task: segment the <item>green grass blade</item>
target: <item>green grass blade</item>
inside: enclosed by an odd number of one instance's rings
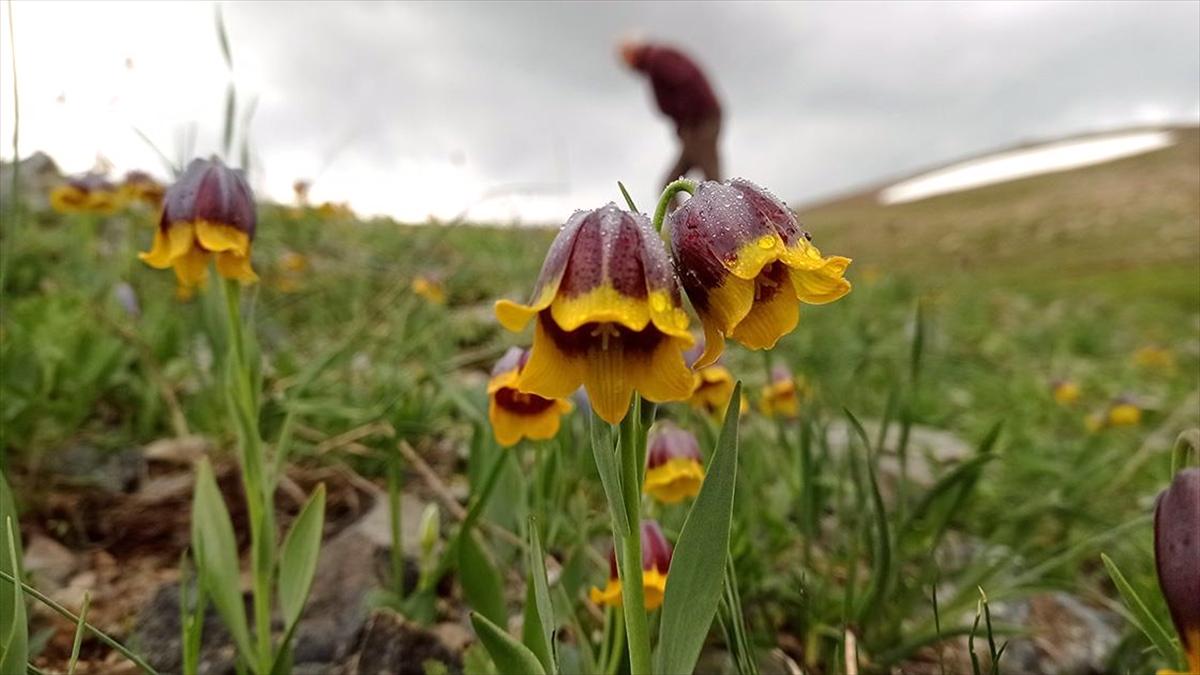
[[[289,633],[299,619],[310,591],[318,560],[323,530],[326,492],[324,484],[319,484],[290,528],[283,542],[279,564],[278,588],[280,609],[284,620],[285,631]]]
[[[3,618],[0,618],[0,672],[23,672],[28,658],[28,633],[27,618],[21,584],[16,583],[0,584],[0,590],[5,596]],[[13,579],[18,579],[20,574],[19,539],[15,530],[15,518],[8,514],[1,514],[4,518],[3,544],[0,548],[0,571],[11,572]],[[0,511],[6,510],[4,506],[0,506]],[[7,493],[1,497],[7,497]]]
[[[679,536],[668,575],[659,634],[657,671],[664,673],[692,673],[720,602],[724,580],[724,570],[728,553],[733,502],[738,464],[738,430],[741,390],[740,381],[735,388],[728,405],[722,430],[700,491],[688,514]]]
[[[510,636],[503,630],[481,615],[471,612],[471,621],[480,640],[492,658],[498,672],[503,673],[538,675],[545,675],[545,670],[532,651]]]
[[[1112,559],[1102,552],[1101,558],[1107,572],[1120,594],[1132,622],[1150,641],[1167,662],[1174,663],[1182,660],[1171,636],[1149,609]]]
[[[78,662],[84,630],[86,625],[86,616],[88,612],[90,604],[90,593],[86,592],[85,593],[74,635],[71,654],[68,663],[68,670],[67,675],[74,675]]]

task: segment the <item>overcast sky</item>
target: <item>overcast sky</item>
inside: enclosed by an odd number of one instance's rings
[[[296,178],[314,178],[313,199],[347,201],[362,214],[386,213],[408,221],[436,217],[561,222],[575,208],[592,207],[619,197],[614,182],[623,179],[645,210],[674,157],[674,129],[656,113],[648,84],[619,65],[613,44],[632,32],[683,47],[706,68],[727,111],[723,147],[726,172],[758,181],[795,205],[974,153],[1032,139],[1147,123],[1200,121],[1200,3],[749,4],[615,3],[237,3],[224,4],[240,104],[258,99],[250,130],[256,189],[286,201]],[[13,3],[22,151],[45,150],[68,172],[84,171],[103,155],[121,171],[134,167],[164,170],[135,127],[173,156],[178,136],[194,122],[199,154],[218,151],[228,72],[220,55],[211,3],[18,2]],[[10,157],[14,115],[7,15],[4,11],[0,85],[3,156]]]

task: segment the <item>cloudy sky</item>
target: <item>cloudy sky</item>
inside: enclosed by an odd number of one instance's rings
[[[638,34],[684,47],[707,69],[727,110],[723,147],[727,172],[753,179],[794,203],[803,203],[956,158],[1032,139],[1147,123],[1200,121],[1200,2],[931,4],[679,3],[227,3],[223,8],[234,55],[232,76],[220,56],[212,3],[53,3],[13,1],[22,155],[39,148],[53,155],[65,172],[85,171],[102,155],[120,171],[137,167],[165,171],[136,128],[171,155],[193,126],[198,154],[218,151],[226,85],[235,80],[241,106],[257,101],[249,127],[256,188],[271,197],[288,200],[295,178],[314,179],[313,199],[347,201],[360,212],[420,221],[428,217],[560,223],[573,208],[593,206],[618,198],[614,181],[623,180],[646,210],[675,152],[672,127],[656,114],[648,85],[618,65],[613,46],[623,35]],[[14,124],[8,10],[5,2],[0,83],[0,133],[6,158]]]

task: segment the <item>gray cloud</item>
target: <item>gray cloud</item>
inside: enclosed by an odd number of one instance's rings
[[[948,4],[550,3],[324,4],[235,3],[227,6],[240,71],[265,84],[253,133],[265,155],[280,147],[310,159],[309,166],[266,167],[270,172],[315,172],[324,157],[340,152],[331,173],[348,164],[386,172],[402,161],[444,161],[461,152],[471,170],[493,185],[559,179],[562,155],[579,207],[615,197],[613,182],[621,178],[647,200],[675,152],[670,126],[656,115],[647,85],[618,65],[613,49],[616,38],[631,30],[685,47],[705,65],[730,112],[724,142],[729,172],[754,178],[786,197],[802,201],[1018,140],[1137,123],[1155,116],[1194,121],[1200,113],[1200,5],[1194,3]],[[397,185],[395,199],[419,199]]]

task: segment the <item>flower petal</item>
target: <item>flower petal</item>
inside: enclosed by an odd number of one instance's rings
[[[777,286],[764,287],[769,271],[765,271],[755,283],[759,285],[757,291],[762,296],[755,301],[750,311],[735,327],[728,336],[750,349],[772,349],[780,337],[791,332],[799,321],[799,308],[794,291],[787,287],[792,285],[789,274],[785,271],[782,275],[768,279]],[[786,269],[779,265],[779,269]]]
[[[212,252],[220,252],[229,251],[243,257],[249,257],[249,237],[246,233],[232,226],[201,220],[195,223],[196,237],[202,247]]]
[[[556,341],[551,331],[557,331],[556,326],[548,329],[545,324],[552,320],[544,316],[537,321],[529,360],[521,372],[517,383],[520,390],[536,394],[545,398],[563,399],[569,397],[583,382],[583,355],[571,355],[564,351]]]
[[[260,279],[252,269],[249,255],[242,256],[231,251],[216,253],[216,265],[218,273],[224,278],[236,280],[244,284],[256,283]]]

